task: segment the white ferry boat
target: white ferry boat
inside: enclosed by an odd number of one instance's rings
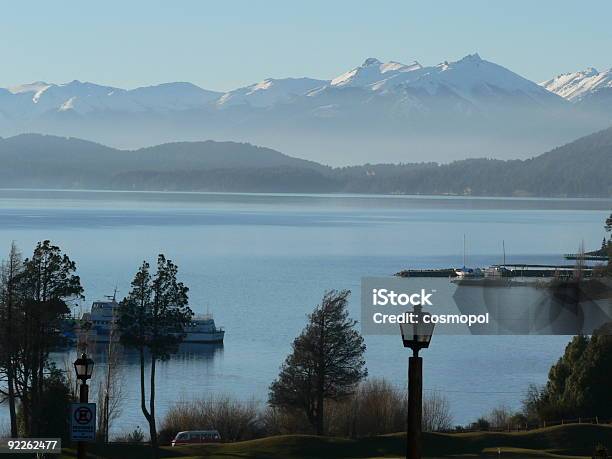
[[[92,303],[91,311],[83,314],[81,320],[81,331],[84,331],[83,324],[88,324],[87,339],[94,342],[101,342],[101,343],[118,340],[118,336],[114,336],[115,325],[118,317],[118,309],[119,305],[114,298],[104,301],[96,301]],[[222,327],[217,327],[214,321],[212,314],[207,313],[202,315],[195,315],[190,325],[186,327],[184,331],[185,335],[183,342],[188,343],[207,343],[212,344],[219,343],[223,343],[225,331]]]

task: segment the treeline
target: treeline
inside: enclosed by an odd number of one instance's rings
[[[247,192],[348,193],[496,196],[589,197],[612,197],[612,128],[582,138],[544,154],[525,160],[468,159],[445,164],[432,163],[374,164],[335,168],[290,157],[274,150],[233,142],[187,142],[168,144],[132,151],[123,151],[76,139],[65,139],[51,136],[27,135],[0,140],[0,187],[92,188],[101,189]]]
[[[120,189],[224,191],[246,192],[354,193],[432,195],[576,197],[612,197],[612,128],[583,138],[539,156],[525,160],[468,159],[445,164],[431,163],[405,164],[372,164],[339,168],[288,166],[264,167],[216,168],[211,170],[133,171],[113,175],[108,187]]]
[[[543,158],[509,161],[482,159],[465,160],[447,164],[428,163],[424,164],[355,166],[324,171],[284,167],[250,169],[246,168],[164,172],[154,171],[135,171],[114,175],[104,187],[125,190],[151,190],[241,192],[345,193],[472,196],[519,197],[612,197],[612,149],[599,157],[589,157],[560,161]]]

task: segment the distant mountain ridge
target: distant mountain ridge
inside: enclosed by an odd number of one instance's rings
[[[113,188],[112,178],[118,174],[134,171],[212,170],[246,168],[250,170],[273,167],[283,167],[320,170],[325,168],[317,163],[290,157],[274,150],[242,143],[205,141],[201,142],[175,142],[134,150],[119,150],[96,143],[79,139],[36,134],[24,134],[0,140],[0,187]]]
[[[70,110],[79,114],[85,114],[97,111],[114,111],[141,112],[151,110],[186,110],[200,107],[217,99],[222,94],[217,92],[203,89],[193,84],[184,82],[166,83],[158,85],[127,90],[119,88],[75,80],[64,84],[51,84],[43,82],[38,82],[12,87],[0,92],[0,107],[4,108],[8,106],[17,109],[17,115],[26,119],[50,112],[64,112]]]
[[[52,188],[251,192],[352,193],[493,196],[612,197],[612,127],[527,160],[466,159],[446,164],[432,162],[397,164],[377,164],[332,168],[310,161],[290,157],[274,150],[242,143],[205,141],[170,143],[131,151],[119,150],[84,140],[32,134],[0,139],[0,188]]]
[[[596,114],[605,119],[612,120],[612,68],[606,70],[601,72],[594,68],[590,67],[583,71],[562,74],[541,83],[541,86],[573,103],[578,108],[588,113]]]
[[[326,164],[340,165],[379,161],[387,162],[448,161],[477,156],[494,156],[498,158],[525,158],[534,151],[544,151],[575,138],[609,126],[612,118],[598,106],[599,97],[581,106],[499,65],[481,58],[478,54],[470,54],[456,61],[427,66],[417,63],[383,62],[370,57],[360,65],[327,80],[311,78],[272,78],[224,93],[203,89],[189,83],[169,83],[129,90],[75,80],[65,84],[37,82],[0,90],[0,135],[7,136],[30,132],[85,138],[116,147],[131,149],[175,141],[228,140],[267,145],[278,150]]]
[[[475,89],[494,91],[521,92],[536,99],[555,100],[545,85],[540,86],[502,67],[484,60],[477,54],[471,54],[455,62],[444,62],[435,66],[424,67],[416,61],[408,65],[392,61],[384,63],[375,58],[367,58],[363,64],[330,80],[303,78],[266,79],[260,82],[224,93],[206,90],[187,82],[168,83],[129,90],[75,80],[64,84],[51,84],[41,81],[2,89],[4,101],[13,98],[15,104],[20,104],[24,115],[35,115],[47,111],[62,111],[71,110],[81,114],[96,110],[107,110],[111,111],[180,110],[208,106],[223,107],[237,105],[247,105],[253,107],[270,107],[280,103],[287,103],[300,96],[317,97],[326,88],[362,88],[374,93],[388,93],[395,90],[422,89],[431,95],[442,91],[442,87],[464,98],[476,100],[483,93],[471,91]]]
[[[612,88],[612,69],[610,69],[600,72],[592,66],[583,71],[562,74],[541,83],[542,87],[570,101],[579,101],[600,90],[608,89]]]

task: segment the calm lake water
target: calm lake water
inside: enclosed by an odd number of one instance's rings
[[[485,265],[502,261],[501,246],[504,239],[508,262],[564,263],[559,254],[576,251],[582,240],[587,248],[598,248],[603,236],[603,222],[612,207],[611,200],[567,200],[291,195],[1,190],[0,195],[0,247],[6,252],[14,240],[27,257],[38,240],[51,239],[76,261],[87,297],[80,307],[88,309],[92,301],[109,295],[117,285],[120,298],[127,293],[133,274],[144,258],[152,262],[161,251],[178,264],[182,280],[190,287],[191,307],[197,312],[213,311],[217,324],[227,328],[224,347],[191,346],[158,368],[158,418],[176,401],[215,394],[230,394],[239,399],[265,402],[269,383],[275,378],[294,338],[305,325],[306,315],[317,304],[326,289],[349,289],[353,292],[350,305],[352,316],[359,318],[359,286],[361,277],[390,275],[404,268],[461,266],[464,233],[467,239],[468,265]],[[529,383],[545,383],[548,369],[562,353],[569,337],[437,336],[424,354],[425,391],[439,391],[449,398],[456,423],[469,423],[501,403],[516,409]],[[406,387],[407,355],[398,336],[366,336],[367,366],[371,377],[384,377],[400,388]],[[128,355],[122,365],[126,404],[113,429],[116,433],[147,425],[138,407],[138,364]],[[73,355],[55,355],[60,366]],[[0,405],[0,425],[6,418],[6,408]]]

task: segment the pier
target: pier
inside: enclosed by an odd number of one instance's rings
[[[495,275],[491,277],[540,277],[544,278],[561,277],[572,277],[578,268],[574,265],[556,265],[534,264],[506,264],[502,265],[491,265],[490,269],[495,270]],[[394,275],[399,277],[452,278],[457,277],[457,268],[435,268],[431,269],[410,269],[402,270]],[[579,268],[585,277],[590,277],[598,266],[583,266]],[[483,269],[484,275],[487,269]]]

